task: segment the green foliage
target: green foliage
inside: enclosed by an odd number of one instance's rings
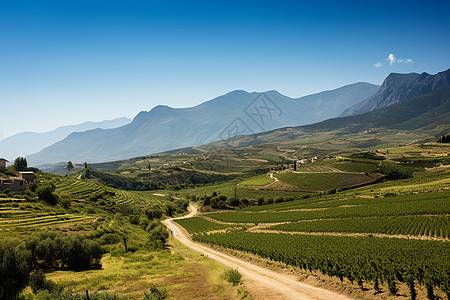
[[[437,141],[439,143],[449,143],[450,141],[450,135],[444,135],[440,137],[439,138]]]
[[[36,189],[36,193],[38,194],[39,199],[40,199],[46,202],[51,205],[56,205],[58,201],[57,195],[53,194],[53,193],[55,189],[54,185],[50,183],[45,183],[41,185]]]
[[[34,270],[30,275],[30,287],[34,294],[37,294],[39,291],[46,290],[50,293],[55,292],[59,290],[61,290],[56,283],[46,279],[44,272],[41,270]]]
[[[17,157],[14,162],[13,167],[16,171],[26,171],[28,167],[27,160],[26,158],[22,157]]]
[[[2,241],[0,245],[0,299],[15,299],[18,294],[28,285],[30,268],[27,262],[26,254],[22,251],[20,251],[6,244]]]
[[[386,177],[384,178],[391,180],[410,178],[413,176],[414,168],[408,166],[392,163],[394,162],[382,162],[380,166],[380,170]]]
[[[365,159],[374,160],[385,160],[386,158],[382,156],[379,156],[373,153],[369,152],[363,152],[359,153],[355,153],[348,156],[351,158]]]
[[[99,180],[105,184],[114,188],[120,188],[126,190],[139,190],[137,191],[150,190],[163,189],[166,187],[163,185],[158,183],[152,182],[141,181],[136,179],[118,175],[110,173],[106,173],[94,170],[87,168],[84,173],[86,178],[90,178],[94,177]],[[87,175],[89,172],[89,176]]]
[[[99,265],[103,252],[103,251],[99,244],[83,235],[75,235],[65,236],[60,233],[48,232],[44,232],[28,239],[26,243],[26,248],[31,251],[34,261],[40,266],[44,268],[61,267],[65,266],[67,268],[75,270],[86,269],[93,265]]]
[[[144,295],[144,300],[159,300],[166,299],[168,294],[166,289],[157,287],[153,284],[151,284],[149,292],[145,292]]]
[[[158,221],[153,221],[153,222],[149,224],[146,228],[147,233],[148,231],[148,236],[147,247],[152,250],[161,250],[163,249],[168,237],[168,232],[166,228]]]
[[[236,269],[228,269],[223,275],[224,279],[226,280],[233,285],[237,285],[240,283],[242,276],[242,274]]]
[[[69,173],[74,167],[73,163],[70,161],[69,160],[66,166],[66,170],[67,169]]]
[[[234,197],[233,198],[229,198],[228,201],[228,205],[231,206],[235,206],[233,207],[239,206],[239,199]]]

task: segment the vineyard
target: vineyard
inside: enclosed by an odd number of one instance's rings
[[[155,204],[161,204],[164,198],[158,197],[154,195],[155,191],[129,191],[111,188],[98,183],[83,180],[65,179],[64,181],[60,181],[56,186],[56,193],[62,197],[80,200],[104,197],[108,196],[118,204],[123,205],[128,205],[132,204],[141,207],[146,207]]]
[[[276,211],[271,210],[254,212],[248,211],[240,211],[214,214],[210,214],[209,217],[222,222],[238,223],[265,223],[288,222],[304,220],[341,218],[397,216],[410,215],[443,214],[450,214],[450,190],[446,190],[441,192],[394,196],[390,197],[372,198],[355,198],[343,200],[336,199],[331,201],[308,203],[308,199],[304,199],[290,202],[285,202],[284,210]]]
[[[67,179],[62,181],[61,181],[56,184],[56,192],[63,197],[69,197],[73,199],[83,199],[88,198],[93,195],[99,195],[106,192],[105,188],[98,184],[92,182],[79,180],[71,180]]]
[[[331,220],[320,220],[296,222],[272,226],[264,229],[271,230],[294,232],[334,232],[357,233],[374,233],[394,235],[400,235],[421,236],[448,239],[450,232],[450,216],[406,216],[402,217],[388,217],[366,218],[335,219]]]
[[[437,286],[450,296],[450,247],[446,242],[399,239],[390,238],[327,236],[318,236],[279,234],[238,232],[220,233],[208,235],[194,235],[194,240],[219,246],[253,253],[265,258],[299,267],[305,270],[319,270],[325,274],[338,277],[341,281],[346,278],[353,282],[357,282],[363,289],[363,285],[371,283],[376,291],[380,290],[379,282],[386,282],[391,293],[396,293],[398,282],[406,283],[410,290],[411,295],[416,295],[415,285],[419,282],[424,283],[428,291],[432,292]]]
[[[372,177],[364,174],[352,173],[296,173],[287,172],[273,175],[282,182],[298,187],[301,191],[325,191],[331,189],[338,189],[347,188],[368,183],[375,181],[378,177]]]
[[[221,224],[209,221],[202,217],[192,217],[194,218],[180,219],[174,221],[183,227],[191,234],[201,233],[211,231],[219,230],[223,230],[237,228],[242,228],[242,226],[237,225]]]

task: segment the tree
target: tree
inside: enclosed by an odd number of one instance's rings
[[[69,173],[70,173],[70,172],[74,167],[73,163],[70,161],[69,160],[66,167]]]
[[[22,157],[17,157],[14,162],[14,169],[17,171],[23,171],[27,170],[27,166],[28,167],[26,158]]]
[[[148,170],[151,170],[151,166],[149,162],[148,166]]]
[[[87,169],[88,167],[87,162],[84,162],[84,168]]]
[[[57,198],[53,193],[53,192],[55,188],[52,184],[45,183],[47,184],[40,185],[36,190],[37,193],[39,198],[40,199],[48,203],[48,204],[55,205],[57,202]]]
[[[20,292],[27,286],[29,280],[29,276],[30,270],[25,258],[24,257],[22,252],[15,251],[11,248],[8,248],[0,245],[0,299],[15,299]]]

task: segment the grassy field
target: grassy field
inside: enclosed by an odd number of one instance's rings
[[[149,288],[152,283],[160,289],[167,289],[167,299],[240,299],[235,288],[225,281],[221,276],[227,269],[216,262],[186,248],[174,240],[170,243],[176,247],[175,254],[168,250],[156,252],[140,251],[117,256],[105,255],[102,260],[102,270],[76,271],[59,271],[48,273],[47,278],[75,292],[84,293],[86,289],[92,292],[105,292],[118,295],[130,299],[143,299],[145,292],[149,292]]]
[[[268,184],[274,181],[275,180],[271,178],[266,175],[259,175],[245,180],[240,182],[239,185],[242,186],[260,186]]]

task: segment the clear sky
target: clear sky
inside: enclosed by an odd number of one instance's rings
[[[275,89],[288,96],[296,97],[361,81],[380,84],[390,72],[422,72],[435,73],[450,68],[450,1],[219,1],[79,0],[0,0],[0,139],[22,131],[47,131],[63,125],[75,124],[90,120],[97,121],[124,116],[132,117],[159,104],[180,107],[192,106],[233,90],[262,91]]]

